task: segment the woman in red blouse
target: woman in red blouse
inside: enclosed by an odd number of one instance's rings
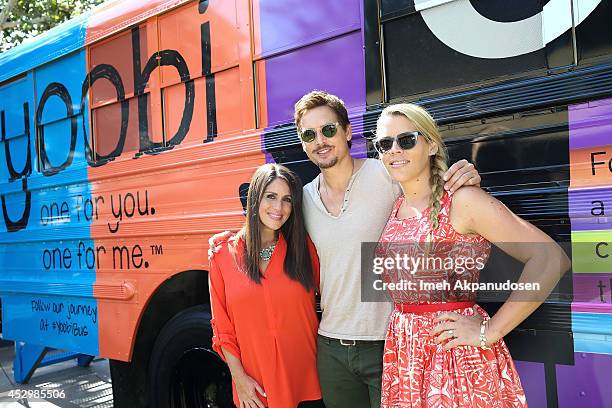
[[[210,290],[212,311],[213,347],[228,364],[232,376],[234,404],[239,407],[254,407],[287,408],[303,406],[306,401],[321,400],[321,395],[316,366],[316,337],[318,322],[315,310],[315,290],[319,281],[319,264],[316,250],[306,234],[302,212],[302,185],[297,176],[285,167],[274,164],[267,164],[258,168],[251,181],[247,201],[246,224],[236,235],[226,232],[216,235],[210,239]]]

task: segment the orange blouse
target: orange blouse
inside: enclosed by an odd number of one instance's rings
[[[245,372],[263,388],[268,398],[257,395],[267,407],[274,408],[294,408],[302,401],[321,399],[321,395],[316,362],[316,340],[318,324],[315,308],[314,290],[307,291],[300,283],[289,278],[284,271],[284,261],[288,245],[281,234],[260,285],[255,283],[243,272],[239,270],[228,247],[236,243],[236,238],[229,233],[221,233],[212,238],[209,279],[212,311],[213,349],[224,359],[221,346],[241,360]],[[315,287],[319,282],[319,262],[315,247],[308,238],[308,244],[312,261]],[[236,258],[241,257],[245,242],[241,240],[237,244]],[[232,385],[234,404],[239,405],[234,381]]]

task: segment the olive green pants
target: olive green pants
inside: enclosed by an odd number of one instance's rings
[[[380,408],[381,397],[382,361],[384,346],[384,341],[357,341],[352,345],[342,345],[339,340],[325,337],[319,335],[317,339],[317,358],[318,370],[324,402],[327,408]]]

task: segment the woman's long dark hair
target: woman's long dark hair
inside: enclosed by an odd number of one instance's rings
[[[264,164],[257,169],[251,180],[247,197],[246,222],[243,228],[238,232],[238,237],[245,241],[245,249],[241,267],[250,279],[261,285],[262,275],[259,268],[259,253],[262,248],[261,235],[261,225],[259,217],[259,207],[267,186],[276,179],[282,179],[288,184],[292,201],[292,210],[289,217],[280,229],[287,244],[287,251],[284,263],[285,273],[292,279],[299,282],[309,291],[313,286],[313,275],[311,259],[307,243],[304,219],[302,209],[303,197],[302,184],[298,176],[286,167],[276,164]]]

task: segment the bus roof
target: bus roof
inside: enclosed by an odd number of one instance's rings
[[[82,48],[85,40],[87,19],[89,13],[85,13],[79,16],[53,28],[50,30],[34,38],[26,40],[21,44],[1,54],[0,55],[0,83],[67,54]]]
[[[86,45],[88,45],[141,22],[153,16],[163,12],[195,0],[117,0],[104,3],[94,9],[90,17],[87,30]]]

